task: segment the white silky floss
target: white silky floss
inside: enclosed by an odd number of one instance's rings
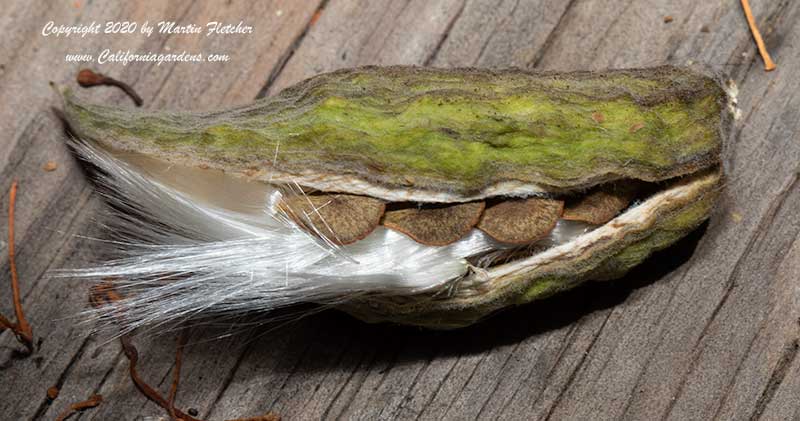
[[[123,240],[117,243],[122,257],[93,268],[58,271],[57,275],[100,280],[111,278],[126,298],[90,312],[108,324],[122,320],[123,333],[141,327],[152,327],[213,314],[235,315],[266,311],[301,303],[335,304],[366,294],[408,295],[443,287],[465,275],[469,269],[468,257],[504,248],[475,228],[465,238],[446,246],[426,246],[381,225],[364,239],[349,245],[339,246],[318,237],[299,227],[276,206],[282,194],[303,194],[300,189],[280,189],[267,183],[234,178],[217,171],[176,166],[139,155],[110,152],[75,139],[72,144],[81,156],[102,170],[97,182],[103,189],[105,198],[118,210],[111,227]],[[547,245],[561,244],[586,231],[584,227],[561,221],[543,243]]]

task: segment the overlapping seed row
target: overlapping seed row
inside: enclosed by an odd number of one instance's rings
[[[501,198],[463,203],[446,204],[388,203],[376,198],[347,194],[316,193],[286,196],[278,206],[301,227],[340,245],[350,244],[366,237],[379,225],[398,231],[420,243],[433,246],[444,246],[459,240],[468,234],[473,228],[477,228],[498,242],[510,245],[521,245],[533,243],[547,236],[554,228],[559,219],[585,222],[594,225],[601,225],[609,221],[630,205],[638,190],[635,183],[617,183],[600,186],[582,195],[565,199],[537,197],[523,198]]]

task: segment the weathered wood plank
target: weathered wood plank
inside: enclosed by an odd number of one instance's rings
[[[369,64],[423,64],[445,36],[449,24],[457,18],[463,5],[460,0],[448,0],[432,2],[415,0],[389,1],[385,0],[375,1],[333,0],[325,8],[319,20],[304,39],[268,92],[275,93],[288,86],[319,73],[347,67]]]
[[[453,332],[432,332],[388,326],[368,326],[334,311],[311,317],[253,339],[246,336],[191,346],[187,351],[178,403],[214,420],[275,410],[287,419],[462,419],[485,418],[522,419],[697,419],[800,418],[800,360],[796,344],[800,335],[800,214],[800,166],[800,84],[791,72],[799,65],[800,5],[789,1],[753,2],[754,11],[780,69],[764,74],[737,2],[674,2],[521,0],[517,1],[374,1],[330,0],[313,26],[305,28],[319,3],[205,5],[184,3],[121,8],[92,4],[76,11],[65,5],[50,13],[21,1],[7,8],[0,25],[23,28],[1,46],[0,97],[16,106],[0,108],[0,128],[11,135],[0,149],[0,186],[7,186],[13,176],[23,180],[17,224],[24,298],[37,334],[47,338],[35,358],[9,360],[3,378],[28,379],[0,382],[0,410],[14,418],[53,417],[65,405],[100,390],[108,401],[85,416],[96,420],[165,415],[134,391],[115,343],[95,355],[96,338],[85,339],[85,331],[60,320],[85,306],[85,288],[65,280],[60,290],[42,275],[49,268],[80,264],[104,253],[100,244],[70,239],[74,233],[98,235],[89,219],[103,210],[54,132],[56,124],[46,109],[54,101],[46,86],[31,89],[23,84],[36,69],[63,83],[71,79],[78,67],[63,66],[60,53],[86,43],[52,42],[36,36],[43,21],[117,18],[206,20],[249,16],[257,21],[258,36],[230,45],[195,38],[102,40],[118,48],[224,49],[242,61],[223,68],[129,66],[100,69],[134,83],[151,107],[204,108],[247,101],[262,89],[270,94],[316,73],[361,64],[407,64],[564,69],[641,66],[663,63],[704,62],[728,71],[740,85],[741,128],[726,150],[729,179],[723,202],[706,230],[683,242],[694,253],[671,250],[619,282],[590,285],[541,303],[507,311],[475,327]],[[175,339],[169,335],[141,342],[143,376],[167,389]],[[43,392],[61,376],[64,388],[58,400],[48,407]],[[41,165],[52,158],[61,165],[55,173],[43,173]],[[127,101],[115,91],[94,91],[109,101]],[[14,345],[8,333],[0,335],[0,347]],[[3,300],[0,311],[10,313],[10,304]]]

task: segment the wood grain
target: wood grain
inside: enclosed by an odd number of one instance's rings
[[[64,145],[50,108],[57,103],[46,82],[70,83],[79,66],[63,62],[64,51],[101,48],[141,50],[218,50],[231,54],[235,62],[225,65],[110,65],[96,69],[132,83],[151,108],[205,109],[246,102],[259,94],[269,94],[319,72],[363,64],[396,64],[573,69],[700,63],[727,71],[739,85],[742,116],[724,154],[729,178],[721,205],[707,226],[618,282],[592,284],[540,303],[506,311],[474,327],[452,332],[434,332],[383,325],[366,325],[336,312],[327,312],[281,327],[188,346],[184,354],[183,379],[177,403],[213,420],[275,412],[287,419],[800,419],[800,360],[797,356],[800,327],[800,80],[793,76],[800,63],[800,3],[787,0],[753,2],[754,14],[779,69],[765,74],[737,2],[571,0],[465,1],[314,1],[198,3],[190,2],[97,2],[44,7],[44,2],[12,2],[1,12],[0,25],[8,35],[0,46],[0,190],[18,178],[17,259],[26,313],[43,345],[32,358],[14,358],[15,341],[9,333],[0,333],[0,413],[4,419],[52,419],[64,407],[93,393],[104,394],[104,404],[81,415],[85,419],[131,419],[167,416],[133,389],[117,344],[87,336],[88,326],[75,326],[70,318],[86,306],[87,286],[74,281],[48,279],[47,270],[85,264],[103,256],[103,244],[74,236],[103,236],[95,220],[104,210]],[[38,35],[46,20],[68,23],[107,19],[252,22],[257,33],[240,39],[169,36],[55,40]],[[143,376],[166,392],[176,338],[166,335],[138,340]],[[0,291],[7,291],[6,243],[0,243]],[[96,88],[97,99],[125,103],[127,99],[112,90]],[[10,292],[1,292],[0,312],[11,314]],[[62,388],[58,399],[49,403],[45,392],[53,384]],[[40,167],[50,160],[58,162],[56,171],[46,172]],[[0,207],[7,208],[7,194],[1,194]]]

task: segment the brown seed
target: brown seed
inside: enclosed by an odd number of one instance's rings
[[[284,197],[278,206],[298,224],[310,232],[321,235],[333,242],[340,245],[349,244],[362,239],[372,232],[379,223],[385,211],[385,205],[383,201],[371,197],[343,194],[316,194],[312,195],[298,194],[292,194]]]
[[[51,172],[57,169],[57,164],[53,161],[48,161],[47,163],[42,166],[44,167],[42,167],[44,171]]]
[[[631,133],[635,133],[639,131],[640,129],[644,128],[644,123],[640,122],[634,124],[629,128],[629,132]]]
[[[670,23],[675,19],[672,16],[668,15],[663,18],[664,23]]]
[[[55,400],[58,396],[60,392],[59,388],[55,386],[53,386],[47,389],[47,397],[52,400]]]
[[[623,209],[627,208],[635,196],[638,187],[632,183],[623,185],[608,185],[602,186],[594,191],[572,203],[568,204],[564,211],[562,218],[568,220],[581,221],[596,225],[602,225],[609,221],[618,215]]]
[[[439,246],[450,244],[462,238],[476,225],[485,207],[485,202],[470,202],[468,203],[441,205],[425,205],[389,210],[385,213],[383,224],[387,227],[403,233],[407,235],[416,241],[426,245]]]
[[[488,235],[500,242],[512,244],[527,244],[542,238],[551,232],[562,212],[564,204],[562,201],[545,198],[529,198],[527,199],[516,199],[506,200],[488,207],[484,212],[483,216],[477,226]]]
[[[605,121],[605,117],[602,113],[598,112],[593,112],[591,116],[594,121],[599,124],[603,123]]]

